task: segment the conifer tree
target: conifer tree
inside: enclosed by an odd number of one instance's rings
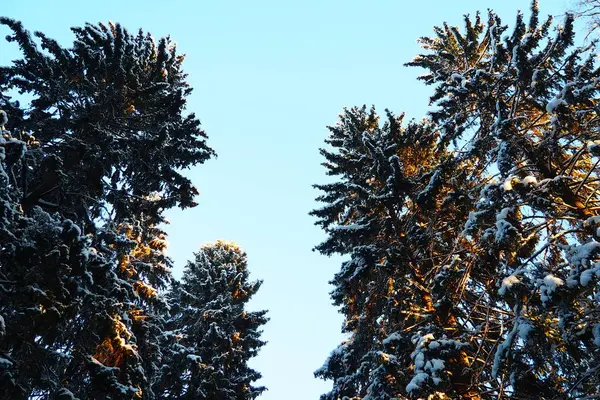
[[[164,211],[173,207],[192,208],[197,191],[179,171],[203,162],[214,155],[195,115],[185,113],[186,98],[191,92],[182,69],[183,58],[168,37],[156,41],[148,34],[131,35],[118,24],[103,24],[74,28],[75,40],[72,48],[64,48],[42,33],[29,34],[18,21],[0,17],[0,23],[12,30],[7,39],[18,44],[24,57],[0,69],[0,106],[11,115],[9,127],[19,140],[3,139],[5,189],[4,200],[6,237],[19,242],[4,253],[0,271],[5,283],[2,304],[5,323],[0,348],[11,360],[2,363],[3,374],[23,397],[33,396],[66,395],[67,390],[83,398],[153,398],[152,384],[160,369],[163,316],[167,308],[160,292],[170,281],[170,260],[164,255],[165,235],[158,227],[165,222]],[[7,96],[9,89],[33,97],[27,109]],[[20,322],[30,314],[44,314],[27,325]],[[30,256],[32,248],[40,250],[38,255]],[[32,265],[29,269],[17,268],[21,265]]]
[[[440,216],[439,220],[430,222],[429,216],[414,211],[416,207],[431,208],[429,198],[439,189],[441,178],[434,173],[432,161],[444,153],[436,154],[437,133],[428,122],[403,124],[403,116],[397,117],[387,111],[386,120],[380,127],[378,116],[372,108],[368,113],[365,107],[345,110],[337,126],[330,128],[331,136],[327,141],[335,151],[322,150],[330,175],[340,175],[340,182],[316,186],[326,193],[318,199],[329,204],[312,212],[329,234],[329,239],[316,248],[325,254],[339,253],[351,256],[333,282],[336,287],[332,295],[334,303],[341,306],[346,319],[343,330],[350,334],[350,338],[335,351],[316,375],[335,381],[333,391],[321,397],[325,399],[351,398],[392,399],[416,385],[406,367],[420,357],[417,352],[423,341],[439,334],[439,353],[454,360],[459,370],[462,344],[459,338],[444,337],[448,317],[447,304],[437,309],[427,285],[429,279],[419,266],[430,268],[435,264],[431,254],[449,246],[450,235],[434,235],[428,224],[447,225],[454,215]],[[424,360],[421,367],[432,373],[439,383],[448,383],[449,377],[438,372],[441,360],[427,365]],[[452,377],[452,383],[463,392],[467,391],[462,370]],[[455,213],[466,212],[459,208]]]
[[[461,260],[470,267],[468,280],[487,288],[471,290],[477,299],[468,309],[481,308],[470,316],[480,314],[485,334],[476,335],[478,351],[488,360],[474,363],[482,380],[496,382],[498,394],[528,397],[585,396],[598,391],[597,349],[593,332],[599,320],[598,308],[592,301],[598,292],[588,286],[595,274],[596,236],[587,227],[595,220],[597,195],[594,187],[597,171],[591,146],[598,137],[598,70],[595,47],[574,48],[573,17],[568,15],[564,24],[550,34],[551,18],[540,24],[536,1],[528,24],[520,13],[510,36],[500,38],[507,29],[496,15],[489,14],[487,29],[478,21],[466,24],[465,33],[439,29],[436,39],[422,39],[428,54],[417,57],[411,65],[424,67],[430,73],[422,78],[437,87],[433,100],[446,112],[431,114],[448,140],[464,140],[470,158],[496,164],[480,178],[487,178],[480,192],[471,194],[475,208],[465,223],[461,236],[469,248]],[[485,176],[497,172],[496,183]]]
[[[13,399],[34,398],[52,391],[61,399],[70,399],[72,394],[63,384],[60,377],[72,358],[72,339],[69,323],[76,319],[80,311],[84,292],[88,290],[91,283],[85,274],[93,264],[105,266],[105,261],[93,255],[88,238],[82,236],[80,228],[70,220],[62,218],[57,213],[50,213],[37,206],[25,214],[21,212],[19,192],[14,184],[14,167],[28,158],[35,152],[39,145],[31,136],[21,135],[20,139],[4,128],[8,125],[7,112],[0,110],[0,218],[0,241],[2,248],[0,255],[0,397]]]
[[[167,362],[157,393],[165,398],[182,399],[240,400],[254,399],[266,389],[251,384],[262,376],[247,365],[248,361],[265,343],[260,338],[260,327],[267,322],[266,311],[250,312],[246,310],[246,304],[259,288],[262,281],[250,282],[246,255],[237,245],[230,242],[218,241],[214,244],[203,246],[195,255],[195,259],[186,265],[182,282],[174,282],[169,295],[173,307],[171,312],[172,316],[167,325],[172,342],[171,347],[172,351]]]
[[[328,255],[335,252],[351,256],[334,280],[333,299],[345,315],[349,340],[335,350],[317,375],[334,381],[334,389],[322,399],[426,398],[430,399],[577,398],[597,395],[600,389],[600,309],[598,305],[600,269],[597,223],[597,142],[600,134],[599,87],[600,76],[594,44],[583,48],[574,47],[573,17],[567,16],[564,25],[552,29],[551,18],[540,23],[538,5],[534,1],[528,23],[520,13],[512,31],[491,10],[486,21],[466,16],[464,31],[445,25],[435,28],[435,37],[420,39],[426,52],[408,64],[426,69],[421,81],[434,86],[433,109],[428,120],[400,128],[389,115],[385,124],[377,124],[377,114],[360,109],[346,110],[327,142],[333,150],[322,150],[329,174],[340,176],[338,182],[320,186],[324,207],[312,212],[330,237],[316,249]]]

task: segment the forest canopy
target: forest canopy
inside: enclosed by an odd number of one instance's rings
[[[261,376],[245,364],[262,346],[259,327],[266,323],[265,312],[245,312],[245,304],[261,284],[249,282],[245,253],[238,246],[219,242],[202,248],[179,283],[171,278],[172,261],[166,256],[165,210],[194,207],[197,190],[182,172],[215,156],[197,117],[185,109],[191,91],[181,65],[184,59],[169,36],[156,41],[146,32],[131,34],[119,24],[89,24],[72,30],[76,38],[69,49],[40,32],[30,33],[18,21],[0,17],[0,23],[11,30],[6,39],[17,44],[22,56],[10,65],[0,67],[0,245],[0,397],[14,399],[252,399],[265,389],[250,384]],[[21,98],[31,98],[29,104],[21,103]],[[192,284],[202,278],[205,286]]]
[[[514,26],[508,28],[494,11],[465,17],[462,29],[444,24],[434,28],[434,36],[419,39],[423,52],[406,64],[426,71],[419,79],[433,88],[432,110],[423,121],[408,121],[387,110],[380,116],[374,108],[356,107],[344,109],[321,151],[327,172],[335,182],[319,185],[321,207],[311,212],[328,237],[315,249],[326,255],[339,254],[348,257],[333,280],[332,298],[345,317],[343,331],[349,338],[337,347],[315,375],[334,382],[332,391],[321,396],[322,400],[353,399],[521,399],[596,398],[600,392],[600,245],[599,238],[600,74],[596,42],[575,46],[574,16],[568,14],[562,26],[554,24],[551,17],[542,20],[535,0],[528,20],[519,12]]]
[[[320,400],[393,400],[592,399],[600,397],[600,68],[597,43],[598,0],[582,0],[579,9],[558,21],[541,15],[537,0],[509,26],[493,11],[464,16],[462,26],[437,25],[430,36],[420,37],[421,52],[405,65],[421,69],[419,80],[432,91],[426,117],[411,121],[402,114],[367,106],[345,107],[329,131],[320,153],[329,183],[316,184],[318,206],[309,213],[326,237],[314,250],[326,256],[341,255],[345,259],[332,281],[331,299],[343,316],[342,341],[314,374],[333,384]],[[188,108],[192,88],[183,67],[185,59],[170,36],[157,39],[143,30],[131,33],[118,23],[101,23],[72,28],[74,39],[68,48],[41,32],[28,32],[19,21],[0,16],[0,26],[8,31],[7,42],[18,48],[18,58],[0,68],[0,397],[8,399],[172,399],[251,400],[267,391],[249,362],[266,343],[261,330],[268,321],[267,310],[249,311],[248,304],[263,283],[251,280],[248,256],[240,245],[223,239],[200,246],[175,280],[172,260],[167,254],[166,212],[196,207],[198,191],[185,172],[217,157],[197,116]],[[575,26],[577,18],[587,18],[588,26],[581,36]]]

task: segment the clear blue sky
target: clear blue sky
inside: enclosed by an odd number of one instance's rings
[[[307,213],[316,206],[312,184],[326,181],[318,150],[327,134],[326,125],[334,124],[343,106],[375,104],[381,112],[387,107],[396,112],[406,111],[408,116],[419,118],[426,113],[429,91],[414,79],[421,71],[401,66],[420,51],[415,39],[431,34],[433,26],[444,21],[459,26],[463,14],[491,8],[498,12],[506,23],[512,24],[517,9],[529,10],[530,0],[490,0],[358,1],[354,0],[250,1],[122,1],[10,0],[2,3],[0,14],[21,20],[29,30],[40,30],[67,46],[72,42],[69,27],[109,20],[121,23],[131,31],[142,28],[157,37],[169,34],[177,41],[179,51],[187,54],[185,65],[193,91],[188,108],[198,114],[219,157],[188,173],[201,192],[197,209],[169,213],[169,253],[177,264],[174,273],[179,278],[185,263],[202,243],[219,239],[235,240],[247,251],[252,277],[265,282],[251,305],[252,309],[268,309],[271,320],[263,332],[268,344],[251,364],[264,374],[261,383],[270,389],[260,398],[264,400],[316,399],[332,385],[313,379],[312,371],[321,366],[331,350],[340,342],[342,318],[330,303],[328,282],[340,267],[340,259],[323,257],[310,250],[324,238]],[[573,0],[541,0],[541,14],[561,15]],[[0,63],[15,57],[14,45],[1,41]]]

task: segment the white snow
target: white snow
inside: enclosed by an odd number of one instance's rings
[[[580,276],[579,283],[583,286],[587,286],[592,280],[594,276],[595,274],[595,276],[600,278],[600,263],[595,263],[593,268],[588,269],[583,271]]]
[[[546,286],[549,293],[555,291],[557,287],[561,286],[565,283],[564,282],[563,280],[551,274],[547,274],[543,281],[545,286]]]
[[[589,81],[589,83],[579,88],[573,90],[573,93],[578,96],[582,91],[593,90],[596,88],[596,84],[598,83],[598,78],[593,78],[593,79]]]
[[[541,70],[535,69],[532,75],[532,81],[530,87],[532,89],[534,89],[537,83],[537,78],[540,71]]]
[[[576,84],[572,82],[568,82],[562,89],[546,106],[546,111],[551,114],[561,105],[567,105],[566,100],[565,102],[564,98],[568,89],[574,85]]]
[[[491,48],[495,56],[496,50],[496,25],[495,23],[491,25],[490,24],[489,29],[490,47]],[[491,64],[490,67],[490,71],[492,67],[492,65]]]
[[[445,335],[440,339],[435,340],[433,334],[427,334],[422,336],[418,333],[411,338],[413,343],[416,344],[416,349],[410,354],[414,364],[414,376],[406,388],[407,392],[410,393],[421,388],[422,384],[430,379],[435,385],[439,385],[443,381],[438,372],[443,370],[445,366],[445,360],[437,358],[428,358],[431,354],[430,350],[439,350],[441,355],[445,354],[448,350],[457,350],[466,345],[453,339],[447,339]]]
[[[479,216],[483,215],[488,211],[484,210],[481,210],[483,211],[471,211],[465,224],[464,227],[462,234],[463,236],[467,236],[470,231],[475,227],[476,227],[477,221]]]
[[[596,154],[600,153],[600,142],[599,140],[595,140],[587,143],[587,147],[589,152],[596,155]]]
[[[576,267],[586,265],[594,256],[600,252],[600,242],[592,241],[582,245],[570,247],[567,253],[567,258],[570,263]],[[589,219],[584,222],[584,225],[591,220]]]
[[[594,326],[592,331],[593,333],[594,339],[594,343],[595,345],[600,347],[600,323]]]
[[[502,284],[497,293],[503,296],[511,289],[513,285],[520,283],[520,281],[517,277],[513,275],[509,275],[509,276],[503,279]]]
[[[430,333],[431,334],[427,334],[423,336],[422,336],[418,342],[420,343],[418,344],[425,344],[434,339],[434,335]],[[415,343],[414,340],[413,343]]]
[[[463,74],[462,74],[455,73],[451,75],[451,78],[454,80],[460,80],[461,82],[460,84],[462,89],[466,89],[467,79]]]
[[[584,226],[599,225],[600,223],[600,216],[594,216],[589,218],[584,221]]]
[[[428,348],[432,350],[436,349],[440,347],[440,343],[437,341],[432,341],[428,344]]]
[[[435,372],[443,370],[445,366],[445,364],[444,360],[438,359],[432,359],[428,361],[427,362],[424,369],[433,372]]]
[[[526,340],[530,332],[534,330],[534,326],[531,323],[527,322],[520,322],[518,325],[518,335],[520,339],[525,340]]]
[[[337,347],[333,350],[331,352],[329,356],[321,367],[314,372],[317,373],[320,371],[326,371],[328,368],[328,366],[332,359],[339,356],[344,354],[346,347],[350,342],[349,340],[343,342]]]
[[[497,221],[504,220],[508,217],[509,213],[512,211],[512,207],[505,207],[496,215],[496,219]]]
[[[426,382],[429,377],[430,376],[426,373],[422,372],[415,375],[410,382],[406,387],[406,391],[410,394],[414,391],[419,390],[423,384],[424,383]]]
[[[512,51],[511,66],[517,66],[517,62],[518,56],[517,58],[519,46],[518,45],[514,47]]]
[[[557,107],[563,104],[567,104],[562,98],[558,97],[554,97],[546,106],[546,111],[549,113],[554,113]]]
[[[521,180],[518,177],[514,176],[509,176],[504,182],[503,187],[505,191],[509,191],[513,189],[513,184],[534,185],[538,183],[537,178],[534,176],[531,175],[527,176]]]
[[[511,207],[506,207],[501,210],[496,216],[496,225],[495,240],[498,244],[504,241],[509,232],[514,230],[514,228],[510,222],[506,221],[509,213],[513,211]]]
[[[360,230],[364,229],[368,227],[368,225],[354,224],[349,224],[347,225],[339,225],[335,227],[335,230],[342,231],[347,231]]]
[[[400,340],[401,339],[401,335],[397,332],[394,332],[384,339],[382,342],[383,345],[387,345],[391,342],[396,340]]]
[[[519,330],[519,324],[518,320],[516,320],[512,330],[506,337],[504,341],[498,346],[496,351],[492,368],[492,377],[497,377],[498,372],[507,355],[510,348],[516,335]]]
[[[549,274],[544,277],[540,286],[541,294],[541,299],[543,303],[549,300],[552,294],[556,289],[564,284],[563,280],[551,274]]]
[[[11,367],[14,364],[9,360],[5,358],[1,357],[0,357],[0,369],[3,369]]]
[[[422,370],[425,365],[425,355],[422,351],[418,351],[420,352],[417,352],[414,358],[414,367],[416,371],[421,370]]]
[[[580,282],[581,286],[587,286],[591,281],[593,277],[595,271],[593,269],[589,269],[582,272],[580,278]]]

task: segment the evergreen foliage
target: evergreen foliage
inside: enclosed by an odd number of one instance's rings
[[[168,303],[165,293],[172,283],[170,259],[166,255],[166,233],[159,227],[166,222],[164,211],[177,206],[183,209],[195,206],[196,189],[181,171],[214,157],[196,116],[185,111],[187,97],[191,92],[182,69],[183,57],[168,36],[157,41],[141,30],[133,36],[118,24],[100,24],[71,29],[76,36],[72,48],[64,48],[41,32],[31,35],[18,21],[0,17],[0,23],[11,30],[6,40],[17,43],[23,57],[0,69],[0,125],[2,129],[0,151],[0,397],[15,399],[98,399],[169,398],[154,393],[171,357],[170,336],[165,324],[169,322],[169,309],[183,306]],[[12,99],[9,93],[32,99],[27,107]],[[248,350],[244,360],[257,352],[251,346],[238,351]],[[228,329],[229,320],[222,320],[218,329]],[[260,375],[253,373],[247,379],[255,379]]]
[[[509,29],[492,10],[488,12],[486,24],[480,15],[466,16],[464,30],[444,25],[434,28],[435,36],[420,39],[425,52],[407,64],[427,71],[420,79],[434,88],[429,119],[403,124],[403,118],[386,112],[383,123],[374,109],[358,108],[345,109],[321,151],[329,175],[337,176],[336,182],[317,186],[323,206],[311,212],[329,237],[315,249],[326,255],[338,253],[349,257],[333,280],[332,298],[346,318],[343,328],[349,338],[335,350],[315,375],[334,381],[334,387],[321,399],[404,399],[586,398],[600,393],[600,269],[598,167],[600,131],[600,80],[595,43],[585,47],[574,47],[573,16],[567,16],[563,26],[553,27],[551,18],[540,22],[537,2],[533,2],[529,22],[519,13],[514,28]]]
[[[190,399],[233,400],[254,399],[266,388],[252,386],[252,382],[260,378],[260,373],[248,367],[247,362],[266,343],[260,340],[260,327],[267,322],[266,311],[248,312],[245,308],[246,304],[259,288],[262,281],[250,282],[246,255],[236,244],[217,240],[217,243],[203,246],[195,255],[195,260],[187,263],[182,281],[174,284],[169,294],[175,307],[171,310],[171,317],[167,325],[173,341],[172,361],[167,362],[168,367],[161,388],[165,398]]]

